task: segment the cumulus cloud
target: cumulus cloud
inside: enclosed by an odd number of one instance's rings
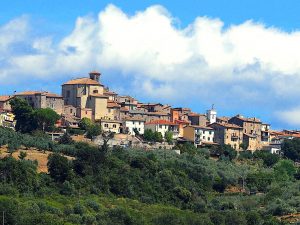
[[[152,6],[133,15],[129,15],[113,5],[109,5],[95,17],[87,16],[78,18],[71,33],[57,42],[53,42],[51,37],[30,37],[30,24],[27,17],[22,17],[12,21],[0,27],[0,79],[17,74],[23,79],[33,76],[38,79],[51,80],[55,79],[63,74],[70,77],[74,74],[85,73],[93,68],[118,71],[124,80],[136,93],[156,99],[190,101],[209,103],[213,102],[224,107],[243,106],[251,110],[268,106],[270,111],[283,111],[282,107],[292,108],[291,113],[296,113],[293,109],[293,102],[297,98],[289,96],[300,94],[299,86],[300,82],[300,32],[286,32],[282,30],[249,20],[241,24],[225,26],[221,20],[216,18],[200,17],[195,18],[194,22],[183,28],[178,28],[176,19],[164,8],[158,5]],[[23,49],[27,50],[22,53],[18,49]],[[280,104],[286,100],[286,104]]]
[[[284,122],[288,123],[288,124],[293,126],[295,127],[300,126],[300,107],[296,107],[286,111],[280,111],[276,113],[278,117],[279,118]]]

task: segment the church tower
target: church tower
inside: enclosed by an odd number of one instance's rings
[[[93,71],[89,73],[90,77],[90,79],[94,80],[98,82],[99,82],[101,74],[101,73],[97,71]]]
[[[209,124],[215,123],[217,118],[217,112],[214,107],[214,104],[213,104],[211,109],[209,110],[207,110],[207,114],[206,115],[209,122]]]

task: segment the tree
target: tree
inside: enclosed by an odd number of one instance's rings
[[[272,166],[278,162],[280,158],[278,155],[270,153],[271,152],[263,151],[256,151],[253,153],[253,157],[257,159],[262,159],[265,166],[271,167]]]
[[[291,140],[285,140],[282,145],[282,148],[281,148],[284,155],[286,157],[294,161],[299,161],[300,159],[300,140],[299,138],[295,138]]]
[[[38,109],[34,110],[33,117],[33,118],[36,122],[38,129],[42,130],[43,131],[52,131],[57,120],[59,120],[60,116],[53,110],[49,108],[40,108],[42,109]]]
[[[169,131],[168,130],[165,134],[165,140],[170,144],[172,144],[173,140],[173,133]]]
[[[16,121],[16,127],[15,125],[16,130],[21,132],[23,133],[27,133],[31,132],[36,129],[37,126],[36,123],[33,118],[33,109],[24,99],[18,98],[16,97],[11,100],[10,103],[12,110],[13,114],[14,113]]]
[[[86,136],[92,140],[95,136],[97,136],[101,134],[101,126],[97,124],[92,124],[92,125],[88,127]]]
[[[64,136],[61,136],[59,140],[59,144],[70,144],[74,143],[73,139],[71,137],[68,132],[67,132],[62,135]]]
[[[156,131],[155,131],[153,135],[153,138],[155,142],[162,142],[163,141],[163,137],[161,133]]]
[[[237,154],[236,150],[234,149],[229,145],[219,145],[221,146],[213,147],[212,150],[212,154],[215,155],[219,156],[220,157],[225,157],[229,159],[230,160],[232,160],[236,158]]]
[[[22,151],[21,151],[18,157],[20,160],[24,160],[26,158],[27,154],[26,152]]]
[[[150,129],[146,129],[144,132],[144,138],[147,142],[148,141],[152,142],[154,139],[154,135],[152,130]]]
[[[57,153],[56,153],[49,155],[47,165],[50,176],[57,182],[61,182],[62,183],[66,180],[69,175],[70,171],[70,166],[69,162],[67,158]]]
[[[91,119],[87,118],[82,118],[79,123],[79,127],[84,130],[88,130],[89,128],[89,127],[93,125],[93,121],[92,123]]]

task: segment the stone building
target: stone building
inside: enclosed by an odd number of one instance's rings
[[[193,113],[189,113],[188,115],[188,119],[191,123],[191,125],[198,126],[200,126],[205,127],[208,123],[207,116],[204,114]]]
[[[237,150],[241,150],[240,146],[243,142],[243,128],[237,125],[228,123],[214,123],[208,126],[214,129],[214,141],[219,144],[222,145],[229,145],[233,148]]]
[[[71,80],[67,82],[62,85],[62,94],[66,105],[71,105],[77,108],[84,109],[91,109],[92,115],[92,120],[98,120],[109,117],[107,106],[107,101],[110,97],[104,94],[104,87],[99,81],[100,77],[100,73],[96,71],[89,72],[89,78],[80,78]],[[77,115],[78,118],[81,115]]]
[[[0,112],[3,111],[11,111],[11,109],[10,100],[14,97],[12,96],[0,96]]]
[[[237,115],[233,117],[227,122],[234,124],[235,124],[243,128],[243,132],[245,135],[244,141],[245,140],[249,140],[244,143],[245,145],[252,143],[252,144],[248,146],[248,150],[253,150],[251,151],[259,150],[262,148],[261,135],[262,123],[259,119],[255,118],[246,118],[240,115]]]
[[[59,95],[52,93],[44,91],[24,91],[26,92],[22,92],[15,94],[15,96],[24,99],[28,102],[29,105],[36,109],[45,108],[49,108],[53,109],[56,113],[60,115],[64,113],[64,104],[63,97]]]

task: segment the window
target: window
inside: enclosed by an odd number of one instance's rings
[[[70,90],[67,90],[67,95],[66,93],[67,97],[70,97]]]
[[[138,131],[141,131],[141,128],[138,128]]]
[[[116,126],[117,125],[113,124],[113,128],[116,128]]]
[[[208,137],[208,141],[210,141],[210,137]]]
[[[104,124],[104,127],[108,128],[108,124]]]
[[[73,113],[73,109],[70,109],[70,113]]]
[[[162,125],[159,125],[159,128],[162,129]]]
[[[98,90],[93,90],[94,95],[95,94],[98,93]]]

